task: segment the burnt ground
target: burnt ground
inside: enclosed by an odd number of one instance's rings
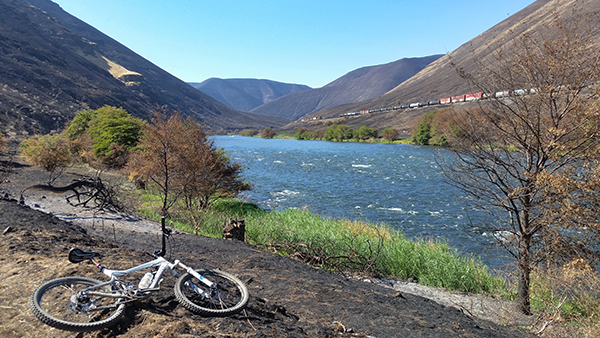
[[[103,275],[89,263],[70,264],[66,257],[69,249],[74,246],[101,252],[103,265],[115,269],[127,268],[148,260],[147,253],[159,247],[158,225],[129,215],[92,215],[87,211],[79,209],[70,211],[63,195],[55,195],[45,192],[26,193],[26,202],[35,208],[20,205],[15,199],[23,187],[45,182],[47,174],[26,165],[20,165],[7,183],[0,185],[12,200],[0,200],[0,230],[4,231],[0,238],[0,337],[314,337],[526,337],[531,335],[506,325],[499,325],[469,314],[465,307],[447,306],[423,297],[378,284],[351,279],[309,266],[293,259],[262,251],[242,242],[210,238],[177,232],[173,236],[171,255],[196,268],[218,268],[233,273],[249,284],[250,300],[244,312],[229,317],[221,318],[204,317],[191,313],[178,304],[172,290],[174,277],[165,277],[161,291],[152,298],[131,304],[125,315],[115,327],[90,333],[72,333],[54,329],[39,322],[29,310],[28,299],[35,288],[48,279],[69,275],[86,275],[103,280]],[[67,183],[73,177],[65,174],[63,178]],[[74,221],[64,221],[54,215]]]

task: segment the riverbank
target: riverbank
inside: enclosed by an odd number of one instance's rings
[[[374,224],[385,224],[393,229],[399,230],[410,239],[417,240],[447,241],[450,247],[459,250],[462,255],[481,258],[484,264],[494,270],[501,269],[513,260],[498,245],[488,228],[493,228],[498,219],[469,203],[458,189],[446,183],[437,166],[437,158],[447,155],[444,149],[398,144],[380,144],[314,141],[308,142],[289,139],[267,140],[259,138],[234,136],[228,137],[221,136],[213,138],[216,146],[224,148],[233,160],[244,165],[243,180],[255,183],[252,191],[246,193],[244,199],[266,210],[304,209],[327,218],[346,219]]]
[[[241,219],[245,220],[247,242],[264,250],[299,259],[311,265],[342,274],[359,274],[373,276],[389,276],[401,280],[419,280],[421,284],[465,292],[495,294],[506,293],[506,286],[503,280],[492,275],[487,267],[477,259],[461,255],[445,242],[428,240],[410,240],[400,232],[384,225],[377,225],[359,221],[326,218],[303,209],[293,209],[265,211],[255,205],[236,200],[222,200],[216,202],[210,210],[193,210],[193,216],[189,211],[175,208],[172,214],[173,226],[188,232],[217,238],[221,236],[224,219]],[[159,197],[146,195],[146,200],[154,197],[154,204],[146,202],[144,214],[156,221],[160,219],[156,211],[160,205]]]
[[[442,301],[444,292],[414,284],[381,280],[374,283],[345,278],[306,266],[298,261],[256,250],[249,246],[226,241],[181,233],[175,233],[176,251],[186,256],[186,261],[203,262],[232,272],[246,280],[254,279],[250,284],[251,300],[247,313],[233,318],[211,319],[197,317],[170,305],[169,297],[155,305],[145,303],[133,309],[129,317],[130,322],[118,331],[111,331],[116,336],[156,335],[163,330],[172,336],[202,332],[207,336],[222,334],[235,327],[239,335],[284,335],[290,337],[334,336],[337,321],[347,329],[352,328],[358,337],[390,337],[409,332],[421,336],[462,336],[469,333],[478,336],[525,336],[507,327],[492,326],[481,318],[495,319],[500,323],[511,325],[524,325],[522,321],[510,321],[514,316],[511,303],[478,296],[459,302],[456,294],[447,294],[447,307],[437,303]],[[65,203],[63,195],[32,191],[26,194],[26,202],[34,207],[67,219],[72,223],[84,228],[84,233],[63,222],[17,207],[15,203],[2,204],[2,228],[11,227],[2,238],[2,276],[8,277],[1,287],[5,291],[0,299],[3,310],[1,330],[22,336],[60,336],[60,332],[50,331],[35,321],[19,299],[26,299],[34,286],[45,279],[57,274],[95,272],[90,266],[69,266],[64,257],[69,247],[75,245],[104,251],[108,262],[127,257],[135,261],[144,257],[144,253],[158,244],[158,225],[127,214],[95,214],[88,210],[73,209]],[[36,172],[35,168],[23,166],[18,169],[18,176],[11,177],[10,182],[1,186],[14,198],[24,186],[43,181],[45,173]],[[435,303],[411,294],[420,292],[439,295]],[[99,333],[83,335],[87,337],[106,335]],[[66,175],[63,183],[71,180]]]

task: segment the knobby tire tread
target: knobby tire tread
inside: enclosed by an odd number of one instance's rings
[[[111,326],[117,322],[124,313],[125,304],[120,304],[109,317],[96,322],[84,323],[76,323],[56,318],[43,309],[40,303],[45,292],[49,291],[58,284],[73,283],[80,283],[92,286],[103,283],[95,279],[84,277],[63,277],[50,280],[39,286],[34,292],[30,298],[29,305],[34,315],[42,322],[47,325],[63,330],[81,332],[99,330]],[[65,310],[67,305],[65,303]]]
[[[223,271],[214,269],[215,270],[203,270],[197,272],[211,281],[210,275],[216,275],[232,282],[240,293],[240,297],[233,306],[223,309],[215,309],[199,305],[188,298],[183,291],[186,288],[185,283],[195,277],[188,273],[183,274],[177,281],[174,288],[176,299],[187,309],[198,314],[206,316],[228,316],[239,312],[244,308],[248,301],[249,297],[249,293],[246,285],[238,278],[233,275]],[[206,287],[202,282],[195,280],[195,281],[200,287],[204,288]]]

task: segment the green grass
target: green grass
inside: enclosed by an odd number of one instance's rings
[[[461,255],[443,242],[407,239],[402,233],[384,225],[378,225],[344,219],[332,219],[323,217],[305,210],[291,209],[280,211],[265,211],[252,204],[233,199],[218,200],[210,210],[193,212],[175,207],[171,211],[172,226],[188,232],[221,239],[224,220],[231,218],[245,220],[248,243],[272,252],[301,258],[315,266],[339,272],[367,272],[374,275],[395,277],[401,279],[416,277],[421,284],[475,293],[496,293],[505,286],[501,278],[493,276],[485,265],[478,259]],[[160,201],[158,197],[148,194],[143,196],[141,213],[152,219],[160,219],[157,212]]]

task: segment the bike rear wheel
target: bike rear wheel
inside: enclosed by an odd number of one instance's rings
[[[33,313],[39,320],[48,325],[59,329],[71,331],[87,331],[98,330],[113,325],[123,315],[125,306],[119,298],[92,296],[81,296],[79,291],[102,283],[98,280],[84,277],[64,277],[51,280],[38,287],[31,296],[29,304]],[[94,291],[110,292],[110,285],[100,289],[95,289]]]
[[[241,311],[249,300],[249,294],[246,285],[238,278],[226,272],[218,270],[204,270],[198,271],[200,275],[214,283],[216,287],[210,288],[204,283],[188,273],[181,276],[175,285],[175,294],[177,299],[184,307],[193,312],[207,316],[227,316]]]

